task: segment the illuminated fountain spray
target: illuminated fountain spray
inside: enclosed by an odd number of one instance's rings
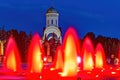
[[[40,38],[38,34],[35,34],[33,37],[29,47],[28,54],[28,68],[29,72],[36,73],[40,73],[43,67],[43,62],[42,57],[43,59],[42,55],[43,57],[43,49],[41,45]]]
[[[87,37],[86,37],[83,43],[82,50],[83,66],[82,64],[83,70],[90,71],[94,68],[94,64],[93,57],[94,51],[93,46],[91,40]]]
[[[53,64],[53,65],[55,69],[59,69],[62,70],[63,68],[63,55],[61,46],[60,45],[57,49],[55,57]]]
[[[104,50],[102,44],[98,43],[95,50],[95,68],[97,68],[101,69],[105,67],[106,65],[106,64],[105,60],[106,62]]]
[[[120,68],[114,69],[110,69],[112,70],[106,68],[107,65],[105,61],[106,61],[105,56],[104,50],[101,43],[98,43],[94,51],[92,42],[91,41],[88,37],[85,38],[83,44],[82,48],[82,52],[80,54],[80,43],[76,34],[76,33],[73,28],[69,28],[65,36],[65,38],[62,47],[60,46],[58,47],[54,61],[52,66],[53,70],[51,70],[47,67],[48,68],[43,68],[43,58],[44,52],[42,47],[42,43],[40,42],[40,38],[38,34],[34,35],[31,41],[28,51],[28,62],[27,66],[28,74],[21,72],[21,73],[25,74],[23,75],[20,74],[17,79],[24,80],[28,79],[31,80],[80,80],[78,79],[87,80],[106,80],[103,78],[107,78],[105,79],[110,80],[119,77],[120,69]],[[5,73],[6,73],[7,75],[9,71],[16,72],[18,72],[19,73],[21,69],[20,65],[21,65],[20,61],[19,52],[17,48],[16,44],[13,38],[11,36],[10,39],[8,41],[5,52],[4,67],[3,69],[6,69],[7,69]],[[2,76],[0,75],[0,80],[2,77],[6,77],[3,80],[10,75],[4,76]],[[11,80],[15,77],[17,76],[15,75],[13,75]],[[4,72],[4,70],[3,71],[3,73],[1,70],[0,74],[3,74]],[[81,66],[82,68],[84,70],[81,70]],[[78,64],[79,61],[80,65]],[[86,72],[87,70],[87,74]],[[117,80],[119,80],[118,78]],[[120,56],[119,57],[120,59]],[[78,62],[77,61],[78,59]]]
[[[9,70],[16,71],[20,71],[21,70],[20,65],[20,61],[19,52],[14,39],[12,38],[14,37],[10,37],[7,44],[5,52],[5,58],[4,63],[4,67]]]
[[[77,62],[77,53],[79,53],[80,47],[79,46],[79,42],[76,34],[73,28],[69,28],[67,32],[66,31],[65,39],[63,44],[64,58],[64,66],[62,74],[62,76],[76,76],[77,74],[78,65]]]

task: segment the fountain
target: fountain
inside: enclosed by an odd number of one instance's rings
[[[28,69],[26,74],[28,79],[32,79],[34,76],[34,79],[32,80],[37,79],[38,79],[41,72],[43,68],[43,58],[44,52],[41,44],[39,35],[37,34],[35,34],[32,39],[28,50],[28,62],[27,66],[28,64]]]
[[[43,73],[43,78],[46,80],[47,80],[48,79],[54,80],[76,80],[78,67],[77,58],[78,53],[80,53],[79,41],[75,31],[73,28],[69,28],[67,32],[66,33],[64,41],[62,47],[58,47],[57,54],[55,58],[55,63],[54,61],[55,66],[56,67],[49,70],[44,71]],[[64,62],[62,61],[63,59],[61,58],[64,58]],[[46,76],[44,76],[45,75],[47,75],[47,77],[48,78],[46,79],[46,77]],[[56,76],[53,77],[51,76],[54,75]],[[62,70],[57,70],[60,69]],[[52,75],[50,75],[51,73]]]
[[[63,43],[64,58],[64,66],[62,74],[62,76],[76,76],[77,75],[77,71],[78,67],[77,61],[76,57],[77,59],[77,55],[78,53],[80,48],[79,47],[79,42],[76,34],[74,30],[75,29],[69,28],[67,32],[66,31],[65,39]]]
[[[117,68],[113,66],[109,65],[106,64],[106,60],[105,57],[106,59],[103,47],[101,43],[98,43],[95,50],[95,69],[98,71],[95,71],[97,75],[101,77],[102,80],[103,78],[106,79],[110,80],[108,79],[119,80],[117,79],[119,75],[118,76],[119,70],[118,66]]]
[[[31,73],[40,73],[43,67],[43,62],[42,57],[43,59],[42,54],[43,56],[43,50],[41,44],[40,39],[38,34],[35,34],[32,39],[29,47],[28,54],[28,71]]]
[[[7,44],[7,46],[5,50],[5,55],[3,65],[3,67],[0,71],[0,79],[19,79],[17,80],[21,79],[25,79],[19,75],[22,75],[23,72],[21,68],[21,61],[19,56],[19,52],[17,46],[13,37],[11,36],[8,41]]]
[[[14,37],[10,37],[8,42],[7,45],[5,52],[4,66],[6,70],[7,69],[11,70],[15,72],[22,70],[20,68],[20,63],[21,65],[20,61],[19,52],[14,39],[12,38]]]
[[[93,57],[94,51],[93,46],[91,40],[87,37],[86,37],[83,43],[82,50],[83,63],[82,61],[83,65],[82,68],[83,66],[83,70],[89,71],[93,71],[91,70],[94,69],[94,59],[93,61],[94,55]]]
[[[104,50],[102,46],[102,44],[98,43],[95,50],[95,68],[100,69],[106,68],[106,63],[105,60],[106,62]]]
[[[83,42],[82,49],[80,48],[80,44],[78,38],[74,29],[73,28],[69,28],[68,31],[67,31],[62,45],[58,47],[56,52],[54,61],[50,67],[45,67],[43,60],[44,58],[44,52],[40,38],[38,34],[35,34],[32,39],[28,50],[28,60],[27,67],[24,71],[21,66],[21,61],[19,56],[19,52],[17,48],[17,46],[13,37],[10,37],[7,44],[6,48],[5,53],[4,63],[2,68],[0,68],[0,79],[4,80],[5,79],[10,80],[8,79],[25,80],[27,79],[32,80],[82,80],[119,80],[120,74],[120,69],[119,64],[117,67],[109,66],[106,63],[105,55],[104,50],[101,43],[98,43],[94,50],[94,48],[92,43],[89,37],[86,37]]]
[[[50,68],[54,70],[55,69],[56,70],[60,69],[61,71],[63,68],[63,55],[61,46],[60,45],[57,49],[55,57],[53,64],[53,68]]]
[[[42,74],[43,75],[41,75],[43,80],[49,80],[47,79],[54,80],[58,80],[58,78],[60,78],[61,71],[63,70],[63,57],[62,48],[60,45],[57,49],[54,60],[50,67],[46,67],[48,68],[46,69],[47,68],[43,69]],[[53,76],[54,74],[54,78]]]

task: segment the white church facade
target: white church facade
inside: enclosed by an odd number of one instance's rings
[[[59,15],[58,11],[53,8],[55,7],[51,7],[47,10],[46,15],[46,26],[44,28],[43,32],[43,36],[42,40],[45,51],[46,60],[49,62],[52,62],[54,58],[54,56],[56,52],[57,47],[60,45],[61,45],[62,41],[62,35],[61,28],[59,26]]]

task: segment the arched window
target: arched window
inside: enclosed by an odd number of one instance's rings
[[[57,19],[56,21],[56,26],[57,24]]]
[[[51,24],[53,24],[53,18],[51,21]]]

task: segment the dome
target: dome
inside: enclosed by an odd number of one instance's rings
[[[57,10],[54,9],[54,7],[50,7],[47,11],[46,13],[58,13]]]

